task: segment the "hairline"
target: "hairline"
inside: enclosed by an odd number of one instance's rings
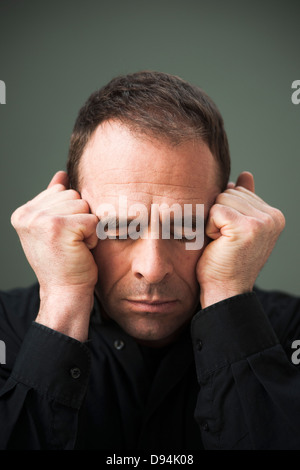
[[[83,177],[80,173],[80,169],[83,155],[85,152],[97,130],[103,125],[110,122],[120,123],[127,128],[133,136],[145,141],[163,143],[169,146],[171,149],[191,142],[203,143],[209,149],[215,163],[216,171],[216,184],[222,189],[222,183],[221,164],[211,150],[208,144],[203,137],[197,136],[195,131],[193,136],[184,135],[181,137],[177,136],[177,139],[173,138],[171,134],[166,134],[164,135],[156,133],[150,129],[132,125],[130,120],[128,120],[117,118],[110,118],[104,120],[97,125],[90,135],[86,143],[78,160],[76,170],[76,187],[72,188],[80,193],[82,189]]]

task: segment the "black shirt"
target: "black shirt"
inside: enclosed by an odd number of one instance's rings
[[[0,364],[0,449],[47,449],[162,450],[241,449],[300,449],[300,374],[297,364],[292,363],[293,341],[300,340],[300,299],[281,293],[256,290],[252,293],[236,296],[199,311],[192,319],[191,324],[176,342],[160,350],[141,347],[113,321],[102,321],[96,299],[91,318],[88,342],[83,343],[34,322],[39,309],[39,291],[37,284],[27,289],[18,289],[0,294],[0,339],[6,346],[6,364]]]

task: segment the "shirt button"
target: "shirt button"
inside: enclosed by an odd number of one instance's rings
[[[115,349],[120,350],[122,350],[123,349],[125,345],[124,341],[118,339],[114,341],[114,345]]]
[[[75,379],[79,378],[81,374],[81,370],[79,368],[75,367],[70,369],[70,373],[71,377]]]
[[[206,432],[209,430],[209,427],[207,422],[202,422],[200,426],[201,426],[202,430]]]
[[[202,341],[201,340],[197,340],[196,345],[197,350],[200,351],[202,350]]]

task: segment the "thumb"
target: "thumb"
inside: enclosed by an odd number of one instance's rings
[[[255,189],[254,178],[252,174],[252,173],[245,171],[238,176],[236,183],[236,186],[241,186],[248,190],[252,192],[255,192]]]
[[[55,173],[55,174],[52,178],[48,186],[48,189],[55,185],[56,184],[61,184],[65,186],[67,189],[69,186],[69,179],[67,173],[64,171],[59,171]]]

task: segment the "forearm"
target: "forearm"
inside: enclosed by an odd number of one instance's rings
[[[300,373],[287,356],[254,293],[231,298],[201,311],[194,317],[192,329],[197,375],[200,386],[195,416],[202,432],[203,443],[207,449],[291,449],[300,448],[300,406],[298,396],[300,385]]]
[[[1,423],[0,430],[0,449],[69,449],[74,447],[77,430],[77,416],[87,389],[90,361],[88,348],[83,344],[75,340],[36,323],[32,324],[23,342],[10,376],[0,391],[0,419]]]

